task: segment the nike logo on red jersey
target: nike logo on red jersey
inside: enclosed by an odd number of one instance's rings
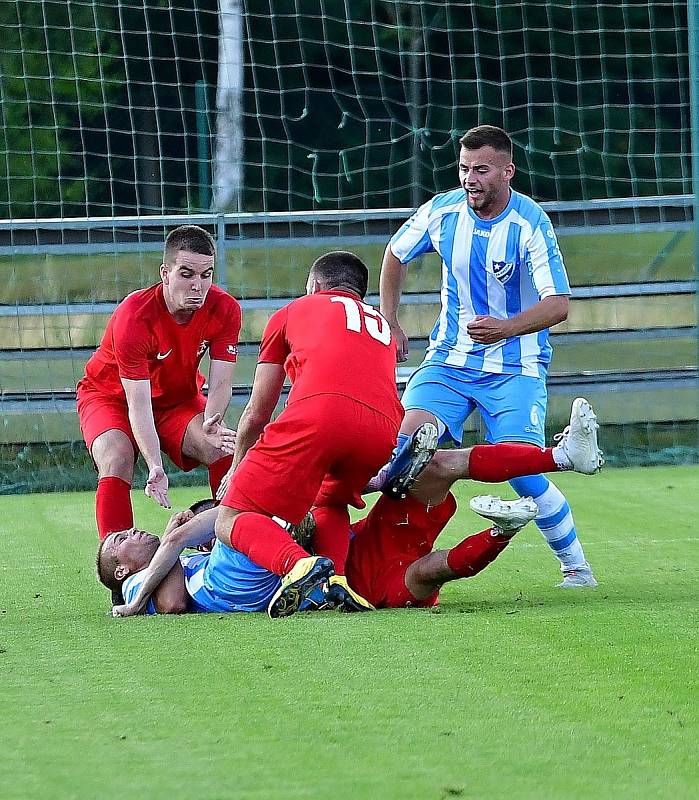
[[[157,360],[162,360],[166,358],[171,354],[172,350],[172,348],[166,352],[161,354],[159,351],[156,356]]]

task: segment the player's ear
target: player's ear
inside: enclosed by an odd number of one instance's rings
[[[169,277],[169,269],[166,264],[162,263],[159,270],[161,279],[163,283],[167,284]]]
[[[114,571],[114,576],[116,580],[123,581],[130,574],[130,570],[126,566],[122,565],[118,565]]]
[[[507,180],[511,180],[514,176],[515,172],[515,167],[514,163],[510,162],[505,168],[505,176]]]

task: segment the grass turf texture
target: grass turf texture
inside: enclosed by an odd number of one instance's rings
[[[696,577],[699,567],[695,522],[699,514],[696,467],[607,470],[595,479],[563,474],[556,479],[571,501],[586,549],[601,585],[596,591],[564,592],[555,588],[557,566],[536,529],[530,525],[486,573],[444,588],[440,613],[412,609],[363,615],[307,614],[273,622],[262,615],[213,615],[115,620],[107,616],[107,595],[93,578],[94,538],[91,493],[0,497],[0,530],[4,554],[0,587],[0,665],[2,685],[0,784],[3,798],[273,798],[620,798],[695,797],[699,784],[697,698]],[[482,484],[463,483],[459,489],[460,511],[438,543],[445,547],[482,526],[466,507],[469,494],[492,490]],[[158,530],[167,515],[137,493],[133,494],[139,523]],[[172,491],[177,508],[187,504],[204,491],[190,488]]]

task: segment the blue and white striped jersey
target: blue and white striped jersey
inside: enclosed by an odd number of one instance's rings
[[[556,237],[549,219],[537,202],[513,190],[506,209],[493,220],[482,220],[469,208],[466,192],[460,188],[436,196],[419,208],[391,239],[390,246],[394,255],[404,264],[427,252],[437,252],[442,260],[441,313],[431,333],[425,360],[492,373],[520,374],[545,378],[552,351],[548,339],[548,329],[488,345],[475,344],[467,334],[466,324],[479,314],[503,319],[512,317],[550,295],[570,295],[570,287]]]
[[[280,577],[257,565],[240,552],[217,541],[212,552],[180,555],[180,559],[185,575],[186,588],[191,600],[189,610],[195,612],[248,612],[265,610],[280,584]],[[123,583],[122,590],[125,602],[130,603],[144,580],[145,571],[141,571],[128,577]],[[156,607],[151,598],[143,612],[147,614],[156,614]]]

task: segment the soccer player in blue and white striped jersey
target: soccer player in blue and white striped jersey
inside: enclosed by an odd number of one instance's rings
[[[443,440],[461,441],[464,422],[477,407],[481,413],[490,442],[523,442],[542,447],[547,403],[546,376],[552,353],[547,329],[567,318],[570,288],[557,240],[548,216],[535,201],[509,187],[516,170],[512,161],[512,143],[505,130],[484,124],[468,131],[460,140],[459,188],[439,194],[420,207],[391,239],[385,253],[380,280],[381,311],[390,324],[398,345],[398,360],[407,359],[408,343],[397,316],[407,263],[426,252],[437,252],[442,260],[441,312],[434,326],[423,363],[411,377],[402,399],[406,411],[398,446],[423,422],[435,422]],[[597,585],[577,536],[571,510],[563,494],[543,474],[510,481],[519,496],[532,496],[540,509],[536,523],[561,563],[564,589]]]

